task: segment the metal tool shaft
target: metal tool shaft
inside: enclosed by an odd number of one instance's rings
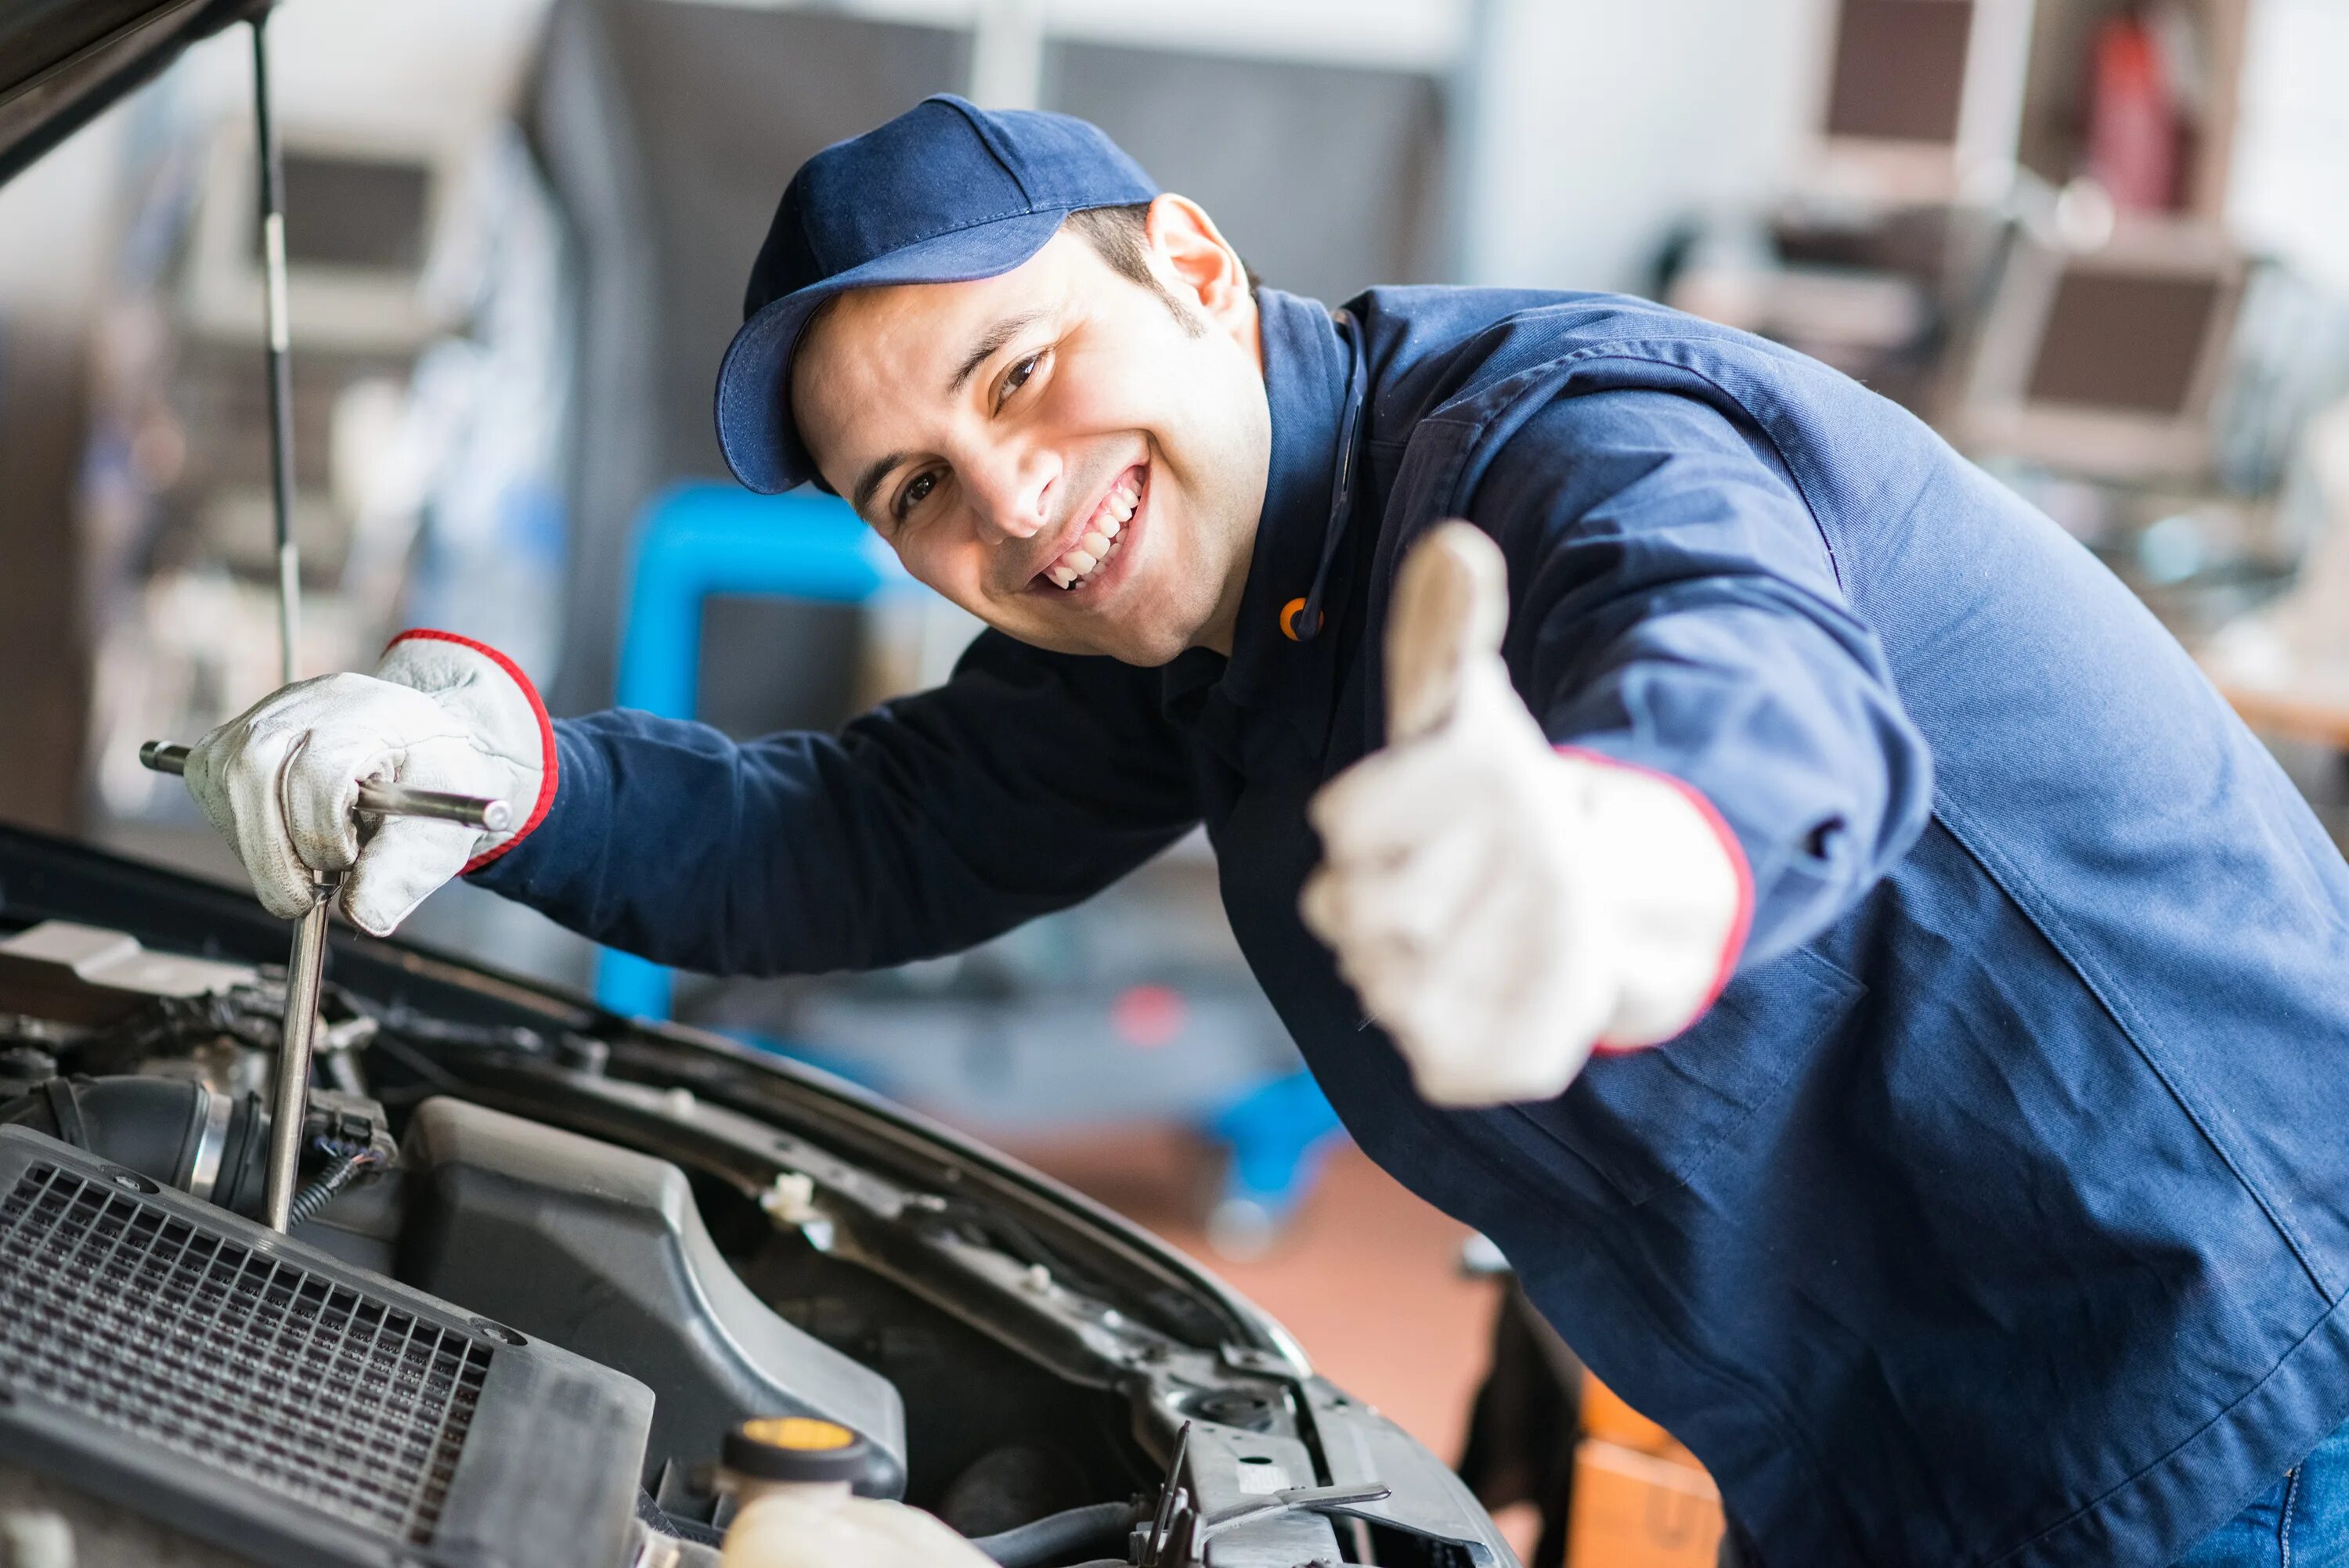
[[[287,1231],[296,1187],[324,970],[328,914],[335,889],[332,882],[323,882],[316,903],[295,922],[295,937],[285,978],[286,1006],[272,1098],[273,1116],[264,1192],[264,1221],[273,1230]]]
[[[372,781],[361,781],[358,786],[357,810],[379,815],[415,817],[452,822],[489,831],[502,831],[512,825],[512,810],[506,801]],[[177,775],[184,773],[190,748],[183,745],[151,740],[141,746],[141,764],[154,770]]]

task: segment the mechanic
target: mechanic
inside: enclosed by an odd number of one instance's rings
[[[952,952],[1096,892],[1205,820],[1237,938],[1348,1129],[1383,1167],[1503,1248],[1532,1298],[1599,1375],[1683,1439],[1718,1479],[1750,1558],[1772,1564],[2255,1564],[2349,1561],[2349,870],[2282,774],[2156,622],[2087,552],[1889,401],[1786,349],[1630,298],[1444,288],[1372,290],[1339,311],[1257,284],[1216,224],[1082,122],[938,98],[809,160],[785,190],[718,383],[722,449],[753,490],[816,482],[847,499],[916,577],[988,623],[948,683],[823,733],[734,742],[709,727],[619,710],[551,723],[526,677],[496,651],[440,632],[407,633],[377,669],[296,684],[204,738],[187,779],[278,914],[307,907],[314,872],[346,868],[345,913],[378,934],[460,872],[602,942],[699,971],[766,974],[868,967]],[[1404,547],[1454,515],[1498,542],[1510,597],[1502,652],[1472,663],[1444,722],[1388,748],[1383,628]],[[505,834],[411,820],[347,827],[361,777],[535,802]]]

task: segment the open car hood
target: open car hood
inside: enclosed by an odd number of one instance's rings
[[[0,0],[0,182],[12,177],[122,97],[158,74],[188,46],[229,24],[268,9],[269,0]]]
[[[571,1388],[610,1418],[562,1420],[578,1449],[558,1466],[597,1505],[564,1515],[583,1531],[643,1488],[637,1522],[670,1544],[719,1521],[700,1474],[725,1424],[741,1414],[809,1409],[871,1437],[888,1459],[881,1491],[963,1520],[968,1498],[1040,1524],[1031,1474],[1066,1491],[1055,1524],[1114,1513],[1098,1555],[1165,1568],[1280,1568],[1350,1559],[1404,1568],[1516,1568],[1516,1559],[1462,1480],[1389,1419],[1318,1376],[1279,1326],[1161,1241],[1016,1161],[864,1090],[765,1051],[685,1027],[632,1021],[479,965],[338,927],[330,933],[330,991],[373,1024],[351,1037],[370,1078],[340,1097],[312,1091],[326,1119],[408,1118],[397,1163],[277,1239],[237,1209],[253,1163],[250,1114],[189,1105],[219,1029],[239,1030],[233,993],[130,999],[137,1027],[77,1034],[68,1021],[117,963],[131,993],[147,969],[243,970],[264,1011],[286,930],[243,893],[0,823],[0,1075],[49,1075],[0,1120],[0,1210],[26,1213],[26,1181],[132,1183],[155,1216],[220,1246],[302,1265],[307,1284],[447,1331],[507,1334],[482,1354],[529,1371],[533,1342],[561,1347],[526,1385],[482,1385],[449,1500],[453,1534],[512,1524],[512,1568],[585,1568],[625,1556],[578,1554],[517,1501],[537,1494],[496,1469],[507,1432],[539,1419],[529,1389]],[[79,1480],[91,1510],[129,1509],[277,1568],[387,1560],[311,1550],[339,1530],[293,1480],[215,1507],[218,1463],[76,1415],[66,1371],[56,1399],[0,1401],[0,1493],[13,1470]],[[175,1150],[199,1127],[221,1127],[216,1158],[139,1175],[91,1130],[160,1126]],[[0,1298],[48,1289],[59,1267],[0,1244]],[[28,1321],[68,1352],[78,1315],[44,1295]],[[60,922],[79,944],[36,959],[25,939]],[[57,1062],[26,1068],[25,1041],[55,1038]],[[162,1119],[130,1115],[124,1096],[171,1100]],[[158,1365],[132,1351],[56,1365]],[[180,1559],[91,1553],[92,1568]],[[253,1379],[231,1367],[202,1387],[240,1389]]]

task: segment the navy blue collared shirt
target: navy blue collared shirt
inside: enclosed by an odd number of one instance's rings
[[[592,935],[665,962],[719,972],[824,971],[947,953],[1092,893],[1205,820],[1234,927],[1256,972],[1353,1135],[1388,1171],[1504,1247],[1537,1303],[1596,1372],[1694,1449],[1772,1565],[2166,1563],[2236,1511],[2349,1415],[2349,869],[2278,769],[2154,620],[2078,545],[1899,409],[1834,371],[1779,347],[1628,298],[1399,289],[1361,295],[1345,315],[1263,290],[1273,468],[1234,647],[1143,670],[980,636],[947,686],[885,706],[842,730],[734,743],[709,728],[622,711],[558,723],[560,789],[541,828],[475,879]],[[1731,982],[1703,1018],[1661,1047],[1598,1060],[1557,1100],[1464,1113],[1428,1107],[1296,913],[1318,848],[1302,812],[1313,789],[1382,738],[1379,637],[1396,562],[1419,531],[1457,514],[1492,533],[1508,560],[1513,612],[1504,652],[1517,690],[1554,741],[1668,774],[1704,796],[1733,835],[1752,881],[1753,923]],[[1368,386],[1345,507],[1330,511],[1352,347]],[[1282,635],[1279,613],[1320,580],[1321,627],[1305,642]]]

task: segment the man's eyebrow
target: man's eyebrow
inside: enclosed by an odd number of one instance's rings
[[[948,396],[957,395],[973,374],[1016,335],[1050,313],[1040,308],[999,320],[982,335],[948,384]]]
[[[889,473],[906,460],[909,455],[903,451],[894,451],[877,459],[864,471],[853,489],[852,504],[859,513],[864,512],[875,490]]]

